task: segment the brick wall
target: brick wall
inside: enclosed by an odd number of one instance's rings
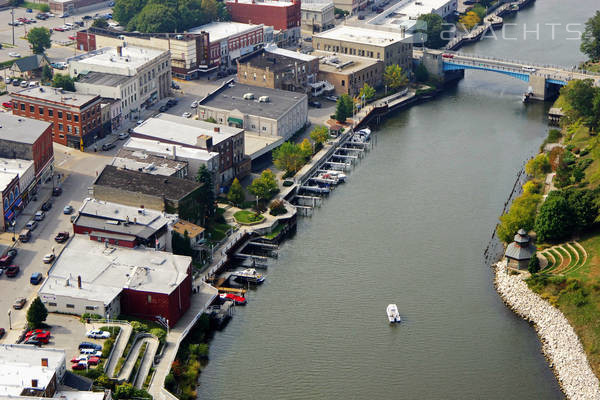
[[[225,3],[233,22],[257,24],[263,24],[266,26],[273,26],[275,30],[284,30],[295,27],[299,27],[301,23],[301,10],[300,1],[296,1],[288,6],[281,6],[258,3],[240,3],[233,1]]]
[[[135,207],[139,207],[142,205],[146,208],[155,210],[164,211],[165,207],[165,202],[161,197],[157,196],[148,195],[141,193],[128,191],[121,189],[108,186],[93,185],[94,198],[101,200],[118,203]]]

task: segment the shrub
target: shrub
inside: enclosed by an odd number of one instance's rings
[[[540,153],[535,157],[529,160],[525,166],[525,170],[528,175],[539,178],[543,177],[547,173],[551,172],[551,167],[550,162],[548,156],[544,153]]]
[[[542,189],[543,183],[539,180],[534,180],[536,179],[526,182],[523,186],[523,193],[528,194],[540,194]]]
[[[538,194],[523,193],[522,195],[515,199],[508,212],[500,217],[500,224],[498,225],[497,232],[499,239],[506,243],[511,242],[517,231],[522,228],[528,231],[534,227],[536,211],[538,205],[541,200],[542,196]]]
[[[561,139],[562,135],[559,129],[550,129],[547,139],[547,143],[556,143]]]
[[[102,356],[103,358],[107,358],[109,356],[113,346],[114,346],[114,339],[110,338],[104,342],[102,352]]]
[[[285,214],[287,211],[283,201],[278,199],[271,201],[270,208],[270,214],[274,216]]]
[[[528,270],[531,274],[535,274],[539,272],[540,270],[540,263],[538,257],[534,254],[532,258],[530,260],[528,266]]]
[[[562,153],[564,152],[564,149],[560,147],[554,147],[550,152],[549,156],[549,160],[552,170],[552,171],[556,171],[558,167]]]

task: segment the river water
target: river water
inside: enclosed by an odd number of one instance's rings
[[[335,190],[311,219],[300,219],[297,235],[282,246],[278,258],[269,269],[267,282],[249,295],[249,305],[238,308],[229,326],[215,336],[210,349],[210,362],[202,374],[198,390],[200,399],[471,399],[562,399],[558,384],[540,351],[540,344],[533,329],[504,306],[493,288],[491,271],[481,256],[523,161],[535,153],[547,132],[546,103],[521,104],[520,97],[528,84],[494,73],[469,71],[462,82],[436,99],[391,116],[377,132],[377,145],[349,175],[349,182]],[[544,23],[582,23],[594,13],[598,0],[541,0],[508,21],[518,25],[506,27],[506,39],[482,41],[461,51],[546,63],[572,65],[583,59],[566,28],[555,27],[555,41],[550,36],[552,28]],[[396,302],[404,321],[401,325],[389,326],[385,312],[386,304]],[[531,32],[524,42],[523,31],[540,24],[540,41]]]

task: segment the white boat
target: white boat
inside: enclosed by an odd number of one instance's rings
[[[318,173],[322,174],[326,174],[329,175],[334,178],[338,180],[337,181],[341,183],[346,181],[346,175],[343,173],[339,171],[333,170],[318,170]]]
[[[356,136],[357,134],[360,138],[361,136],[365,142],[369,140],[370,140],[371,131],[369,128],[365,128],[356,132]]]
[[[386,310],[388,317],[390,323],[399,323],[401,322],[401,318],[397,308],[396,304],[389,304],[386,309]]]
[[[237,271],[231,274],[235,277],[241,280],[253,283],[259,284],[265,281],[265,276],[261,274],[257,273],[256,269],[252,268],[248,268],[241,271]]]

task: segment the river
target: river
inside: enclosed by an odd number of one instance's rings
[[[395,114],[379,128],[376,148],[350,173],[349,182],[335,190],[311,219],[300,219],[296,236],[281,247],[278,258],[269,269],[267,282],[249,295],[249,305],[238,308],[229,326],[215,336],[210,349],[210,362],[201,376],[198,391],[200,399],[401,399],[559,399],[564,397],[540,350],[540,344],[533,329],[504,306],[492,286],[492,272],[481,256],[517,174],[526,159],[535,153],[547,132],[546,103],[521,104],[520,97],[528,84],[495,73],[470,71],[458,85],[432,101]],[[584,58],[565,27],[555,27],[556,40],[551,40],[549,23],[583,23],[598,5],[596,0],[577,0],[576,5],[562,0],[541,0],[508,21],[518,25],[506,27],[506,39],[482,41],[461,51],[546,63],[573,65]],[[404,322],[396,327],[388,325],[384,308],[391,302],[397,303]],[[528,30],[540,23],[540,41],[531,36],[523,42],[524,23]]]

